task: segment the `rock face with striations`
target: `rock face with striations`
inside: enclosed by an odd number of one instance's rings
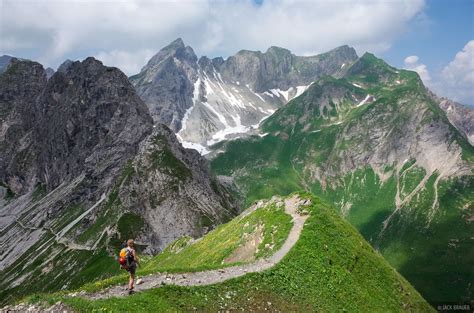
[[[208,147],[220,141],[242,135],[254,131],[262,121],[291,99],[298,96],[316,79],[325,75],[339,76],[357,57],[355,50],[347,46],[342,46],[324,54],[308,57],[296,56],[286,49],[271,46],[266,52],[243,50],[225,60],[220,57],[210,59],[204,56],[198,60],[191,47],[184,45],[182,39],[178,39],[156,54],[139,73],[130,78],[140,96],[148,106],[155,121],[162,122],[167,125],[176,133],[184,146],[198,150],[203,154],[209,153]]]
[[[37,99],[47,83],[46,75],[41,65],[35,62],[12,59],[9,64],[5,74],[0,75],[0,181],[7,185],[10,193],[22,194],[28,191],[36,182],[37,170],[36,157],[38,153],[38,148],[35,142],[33,127],[40,112],[40,108],[37,103]]]
[[[51,190],[65,180],[69,180],[83,172],[89,177],[104,176],[114,177],[125,161],[136,154],[139,143],[151,132],[152,122],[147,109],[133,90],[122,72],[116,69],[103,66],[100,62],[92,58],[87,58],[84,62],[73,62],[65,72],[59,72],[50,79],[44,91],[38,100],[41,112],[37,122],[38,127],[35,131],[36,142],[41,142],[41,148],[38,156],[39,166],[39,179]]]
[[[64,72],[59,72],[47,81],[46,73],[41,65],[35,62],[13,60],[1,78],[0,90],[3,112],[1,123],[4,135],[2,145],[6,153],[2,153],[6,159],[1,162],[0,173],[2,179],[12,190],[16,194],[20,195],[30,190],[38,183],[44,184],[49,192],[63,182],[68,181],[82,173],[86,173],[91,178],[108,175],[120,169],[126,160],[135,154],[139,143],[152,130],[152,122],[147,109],[130,86],[125,75],[117,69],[107,68],[94,58],[89,58],[82,62],[75,62]]]
[[[469,142],[472,145],[474,145],[474,109],[448,99],[436,99],[439,104],[440,108],[445,111],[446,115],[453,126],[454,125],[458,129]]]
[[[135,238],[142,252],[156,253],[173,240],[184,235],[199,236],[231,216],[237,211],[225,189],[210,175],[207,162],[195,151],[183,149],[170,129],[160,124],[154,125],[147,107],[138,96],[125,75],[119,69],[106,67],[92,57],[80,62],[67,62],[48,80],[44,68],[36,62],[12,60],[4,73],[0,75],[0,208],[0,242],[8,243],[13,249],[0,252],[0,269],[3,279],[0,283],[0,298],[13,297],[29,292],[73,287],[96,277],[87,277],[87,271],[92,265],[105,275],[118,270],[113,258],[124,239]]]
[[[322,76],[327,75],[335,75],[339,73],[357,59],[357,55],[354,49],[347,46],[342,46],[320,55],[304,57],[302,56],[296,56],[286,49],[278,47],[272,46],[264,53],[257,51],[242,50],[235,55],[230,57],[218,68],[224,79],[238,81],[244,84],[249,84],[253,90],[262,93],[271,89],[276,89],[287,90],[292,87],[304,85],[308,85]]]
[[[192,106],[193,84],[197,77],[197,58],[192,48],[186,47],[181,39],[177,39],[154,56],[150,60],[142,70],[141,73],[130,78],[140,96],[148,104],[150,112],[156,122],[165,124],[171,128],[175,132],[181,128],[181,121],[186,110]]]

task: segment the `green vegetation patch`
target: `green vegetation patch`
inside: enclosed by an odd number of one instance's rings
[[[145,223],[142,217],[133,213],[127,212],[122,215],[119,220],[117,224],[118,232],[122,238],[135,238],[138,234],[144,227]]]
[[[265,257],[272,254],[279,249],[286,239],[292,226],[292,217],[284,212],[284,207],[277,207],[274,203],[255,210],[252,214],[237,217],[228,223],[219,226],[201,239],[191,243],[189,238],[179,239],[173,244],[169,246],[160,254],[149,261],[144,268],[144,270],[156,272],[163,272],[198,271],[206,269],[213,269],[231,265],[234,263],[225,263],[224,260],[228,257],[239,247],[245,244],[247,237],[255,232],[258,227],[263,227],[263,238],[254,257]]]
[[[151,152],[150,156],[152,160],[153,168],[168,171],[170,175],[172,175],[180,179],[185,179],[191,177],[192,173],[190,169],[188,169],[184,163],[176,157],[170,149],[168,144],[163,136],[158,135],[153,138],[153,142],[161,149],[156,149]]]
[[[32,195],[33,201],[36,201],[40,199],[46,195],[47,194],[46,185],[42,184],[43,183],[38,183],[35,187],[35,188]]]

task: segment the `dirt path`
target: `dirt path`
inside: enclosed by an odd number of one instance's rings
[[[190,273],[170,274],[159,273],[150,275],[143,277],[143,283],[135,287],[136,292],[158,287],[169,284],[171,285],[188,286],[208,285],[223,282],[230,279],[242,276],[248,273],[259,272],[266,270],[272,267],[282,260],[284,256],[288,253],[298,240],[308,215],[300,215],[297,211],[300,206],[310,204],[309,200],[301,199],[296,195],[285,200],[285,212],[293,217],[293,226],[285,242],[280,249],[271,256],[265,259],[259,259],[253,263],[214,270]],[[114,286],[96,293],[80,295],[93,300],[122,296],[126,295],[126,285]]]

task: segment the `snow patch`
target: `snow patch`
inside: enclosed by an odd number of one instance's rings
[[[296,93],[295,95],[292,99],[299,97],[302,93],[306,91],[311,85],[312,84],[305,86],[297,86],[296,89]]]
[[[210,146],[216,143],[226,139],[228,135],[245,133],[249,131],[250,128],[241,124],[240,116],[236,115],[237,116],[232,116],[235,126],[231,126],[227,125],[224,129],[220,130],[213,135],[211,139],[207,141],[207,145]]]
[[[371,97],[371,95],[369,94],[364,98],[365,99],[361,101],[356,107],[359,107],[365,104]]]
[[[189,108],[186,111],[183,117],[183,119],[181,123],[181,128],[178,133],[178,139],[182,137],[179,134],[183,132],[186,128],[187,124],[187,121],[193,109],[199,98],[199,88],[201,83],[201,79],[199,77],[194,84],[193,96],[192,101],[193,101],[193,105]],[[207,89],[207,84],[206,86],[206,91]]]
[[[181,141],[181,145],[182,144],[184,148],[189,149],[193,149],[198,151],[201,155],[205,155],[211,152],[207,149],[207,148],[200,144],[186,141]]]
[[[270,89],[270,92],[274,94],[274,95],[278,97],[282,97],[287,101],[289,101],[289,94],[293,89],[293,87],[290,87],[289,89],[285,91],[278,89]]]
[[[253,93],[264,102],[265,102],[265,101],[262,96],[257,93]]]

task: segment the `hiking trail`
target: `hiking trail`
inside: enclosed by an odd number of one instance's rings
[[[297,211],[300,206],[310,204],[310,200],[302,199],[295,195],[284,200],[285,212],[293,217],[293,225],[286,240],[280,249],[271,256],[267,258],[259,259],[252,263],[228,267],[220,269],[197,272],[181,273],[162,273],[152,274],[142,277],[143,283],[135,286],[135,293],[154,288],[158,288],[165,285],[194,286],[209,285],[226,281],[250,273],[261,272],[271,268],[281,261],[286,254],[288,253],[298,240],[308,215],[302,215]],[[69,294],[72,296],[80,296],[92,300],[104,299],[112,297],[119,297],[128,295],[126,289],[128,284],[124,284],[110,287],[95,293],[84,293],[84,292]]]

